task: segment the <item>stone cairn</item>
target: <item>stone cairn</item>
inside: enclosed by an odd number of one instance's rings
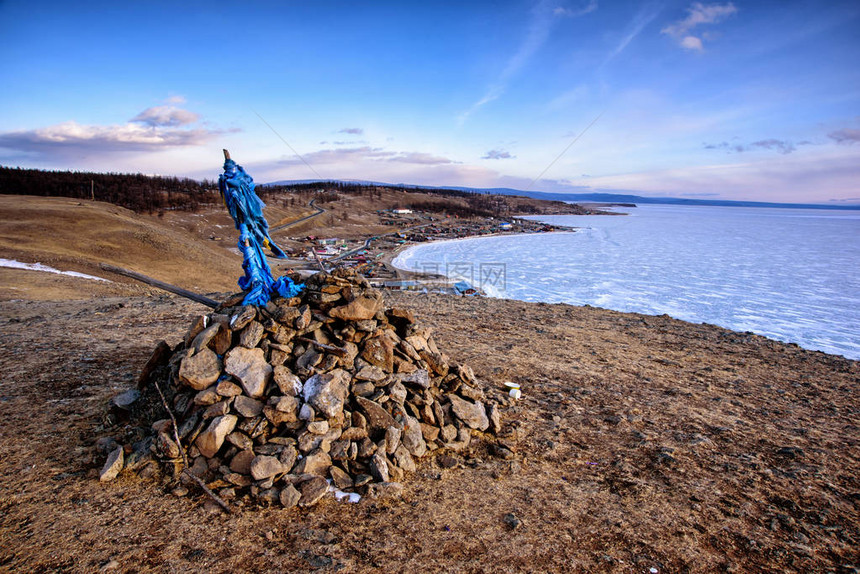
[[[408,310],[384,307],[382,294],[352,270],[339,269],[310,277],[300,297],[274,299],[265,307],[241,306],[242,293],[226,300],[212,314],[195,318],[183,341],[173,351],[162,341],[141,375],[141,398],[170,406],[172,418],[155,421],[149,451],[162,461],[165,471],[188,485],[191,478],[207,486],[214,498],[243,500],[249,495],[262,504],[280,504],[285,507],[314,505],[332,486],[343,492],[374,496],[399,495],[402,478],[416,470],[416,460],[439,449],[462,451],[478,433],[500,432],[499,403],[487,400],[469,366],[454,364],[438,349],[429,330],[422,327]],[[152,408],[153,417],[164,415],[163,408]]]

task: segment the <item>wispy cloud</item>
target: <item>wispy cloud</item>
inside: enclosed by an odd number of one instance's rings
[[[355,135],[361,135],[365,132],[363,128],[345,128],[338,130],[337,134],[338,133],[341,133]]]
[[[147,108],[122,125],[86,125],[70,121],[42,128],[0,133],[0,147],[21,154],[35,154],[48,157],[55,156],[66,156],[84,151],[91,153],[104,153],[138,151],[155,151],[175,147],[199,146],[207,143],[225,131],[206,128],[192,129],[185,127],[198,121],[198,114],[172,106],[166,105]]]
[[[484,159],[496,160],[503,159],[512,159],[517,158],[507,151],[494,149],[489,151],[481,158]]]
[[[860,142],[860,129],[846,128],[829,133],[828,137],[840,144],[852,144]]]
[[[487,89],[484,95],[458,116],[458,123],[462,125],[476,112],[485,105],[497,99],[503,95],[512,79],[522,70],[546,42],[556,21],[562,18],[583,16],[597,9],[597,3],[593,0],[578,8],[572,8],[553,6],[548,1],[544,0],[533,8],[526,33],[516,52],[508,59],[504,68],[498,78]]]
[[[392,162],[419,165],[441,165],[458,163],[452,159],[423,152],[407,151],[392,151],[376,147],[363,146],[359,147],[330,149],[320,150],[302,155],[307,162],[313,165],[336,164],[356,164],[364,162]],[[278,162],[283,165],[299,165],[303,163],[297,158],[291,158]]]
[[[622,53],[627,47],[660,12],[659,8],[653,8],[646,6],[635,16],[626,32],[612,51],[608,54],[603,63],[604,65]]]
[[[729,153],[740,153],[762,149],[771,150],[786,155],[796,151],[797,146],[811,145],[811,141],[803,141],[796,143],[787,140],[783,140],[772,138],[757,141],[747,144],[739,144],[726,142],[722,142],[717,144],[704,144],[704,149],[721,149],[725,150]]]
[[[560,6],[553,8],[553,16],[576,17],[581,16],[593,12],[598,9],[598,4],[595,0],[591,0],[590,2],[580,6],[572,8]]]
[[[684,49],[699,51],[703,50],[701,34],[696,35],[695,30],[700,25],[716,24],[736,13],[737,9],[732,2],[725,4],[703,4],[695,1],[687,10],[687,17],[663,28],[660,33],[669,35],[675,38]]]

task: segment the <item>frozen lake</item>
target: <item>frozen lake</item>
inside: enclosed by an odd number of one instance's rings
[[[574,233],[501,236],[431,243],[408,248],[393,263],[403,269],[437,272],[475,284],[492,296],[530,301],[561,302],[655,315],[664,314],[691,322],[714,324],[740,331],[749,331],[809,348],[860,360],[860,211],[647,205],[623,210],[628,216],[549,216],[537,218],[551,223],[582,228]]]

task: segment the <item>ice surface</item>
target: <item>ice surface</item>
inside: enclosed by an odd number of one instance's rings
[[[47,272],[70,276],[87,279],[107,282],[111,282],[106,279],[81,273],[70,271],[62,271],[40,263],[30,264],[8,259],[0,259],[0,267],[39,271]]]
[[[402,252],[393,263],[410,271],[431,268],[459,270],[458,276],[471,274],[474,283],[492,296],[532,301],[563,302],[655,315],[665,314],[688,321],[710,323],[740,331],[750,331],[808,348],[860,359],[860,213],[844,211],[647,205],[629,210],[629,216],[554,216],[535,218],[557,224],[582,227],[578,232],[503,236],[422,244]],[[502,281],[486,281],[480,269],[502,265],[505,270]]]

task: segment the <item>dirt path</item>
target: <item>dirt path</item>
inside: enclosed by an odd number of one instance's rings
[[[103,460],[91,447],[98,438],[131,432],[122,426],[104,426],[105,405],[112,396],[133,385],[140,367],[160,338],[175,344],[202,306],[170,296],[55,302],[0,302],[0,417],[0,570],[16,572],[402,572],[853,572],[860,563],[860,431],[860,365],[856,362],[706,325],[581,307],[405,294],[388,297],[434,327],[440,347],[455,360],[472,365],[490,395],[504,380],[520,382],[525,396],[504,410],[506,444],[516,452],[512,461],[499,458],[480,445],[464,456],[424,461],[406,485],[403,500],[387,502],[365,500],[353,506],[327,499],[311,510],[249,509],[229,516],[210,512],[201,496],[174,498],[156,480],[127,475],[104,485],[94,478]]]

